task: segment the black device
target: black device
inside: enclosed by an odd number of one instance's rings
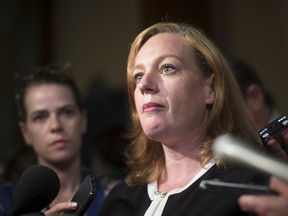
[[[265,127],[259,131],[259,134],[263,144],[265,145],[270,139],[275,139],[283,148],[284,146],[284,142],[282,136],[282,135],[287,128],[288,130],[288,120],[286,116],[282,116],[280,117],[269,124]]]
[[[77,202],[79,206],[78,207],[75,211],[69,212],[65,212],[61,215],[66,216],[83,216],[89,207],[92,202],[95,198],[96,192],[95,178],[91,175],[87,175],[82,182],[80,186],[73,197],[71,201],[73,202]]]
[[[243,194],[273,194],[274,192],[270,190],[268,186],[251,184],[237,183],[236,183],[221,181],[217,179],[213,179],[211,180],[202,180],[200,183],[199,187],[202,189],[213,192],[216,192],[228,194],[239,196]]]

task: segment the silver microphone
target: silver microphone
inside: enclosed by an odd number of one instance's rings
[[[264,153],[252,148],[248,143],[243,140],[236,137],[230,134],[221,135],[216,138],[213,144],[213,150],[216,157],[223,159],[229,162],[244,165],[249,167],[266,173],[272,175],[276,176],[288,182],[288,163],[284,161],[270,155]]]

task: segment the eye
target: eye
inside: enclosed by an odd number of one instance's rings
[[[39,113],[41,114],[37,114],[32,117],[32,121],[35,122],[43,122],[47,117],[47,115],[43,113]]]
[[[171,65],[163,65],[161,68],[161,73],[168,74],[174,73],[176,70],[175,66]]]
[[[60,111],[60,115],[67,117],[70,117],[74,115],[75,111],[74,110],[69,108],[70,109],[66,108],[68,109],[64,109]]]
[[[140,82],[142,77],[143,77],[143,73],[136,73],[133,77],[135,82],[138,83]]]

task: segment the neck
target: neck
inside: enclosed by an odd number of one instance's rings
[[[61,186],[59,192],[57,196],[50,205],[51,208],[53,206],[60,202],[66,202],[70,200],[73,196],[80,185],[82,180],[82,172],[80,158],[75,160],[73,160],[70,164],[69,162],[69,166],[61,166],[53,165],[49,164],[49,165],[41,163],[44,165],[48,166],[54,170],[58,176],[60,181]]]
[[[166,156],[166,164],[165,169],[160,176],[158,180],[158,190],[162,192],[168,192],[176,188],[181,188],[188,184],[197,174],[201,169],[202,168],[198,156],[192,157],[188,157],[184,155],[178,154],[180,153],[175,153],[174,157],[168,156],[170,157]]]
[[[203,137],[198,135],[192,134],[193,135],[182,137],[176,142],[167,144],[166,142],[162,144],[165,156],[165,168],[158,179],[158,190],[162,192],[168,192],[176,188],[181,188],[188,184],[198,173],[202,168],[199,155],[200,155],[202,143],[204,142]]]

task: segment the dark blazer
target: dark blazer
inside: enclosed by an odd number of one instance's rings
[[[268,185],[268,181],[269,177],[250,171],[240,168],[219,169],[215,165],[202,176],[185,190],[180,193],[171,195],[168,199],[163,211],[163,216],[222,216],[245,216],[253,214],[241,211],[237,203],[238,196],[221,193],[209,192],[199,188],[199,183],[204,179],[222,179],[229,182],[254,183],[264,185]],[[101,216],[108,215],[110,216],[115,215],[124,215],[129,213],[130,216],[143,216],[151,203],[147,190],[147,185],[143,185],[131,187],[122,182],[111,191],[106,200],[100,213]],[[122,211],[126,213],[121,213]]]

